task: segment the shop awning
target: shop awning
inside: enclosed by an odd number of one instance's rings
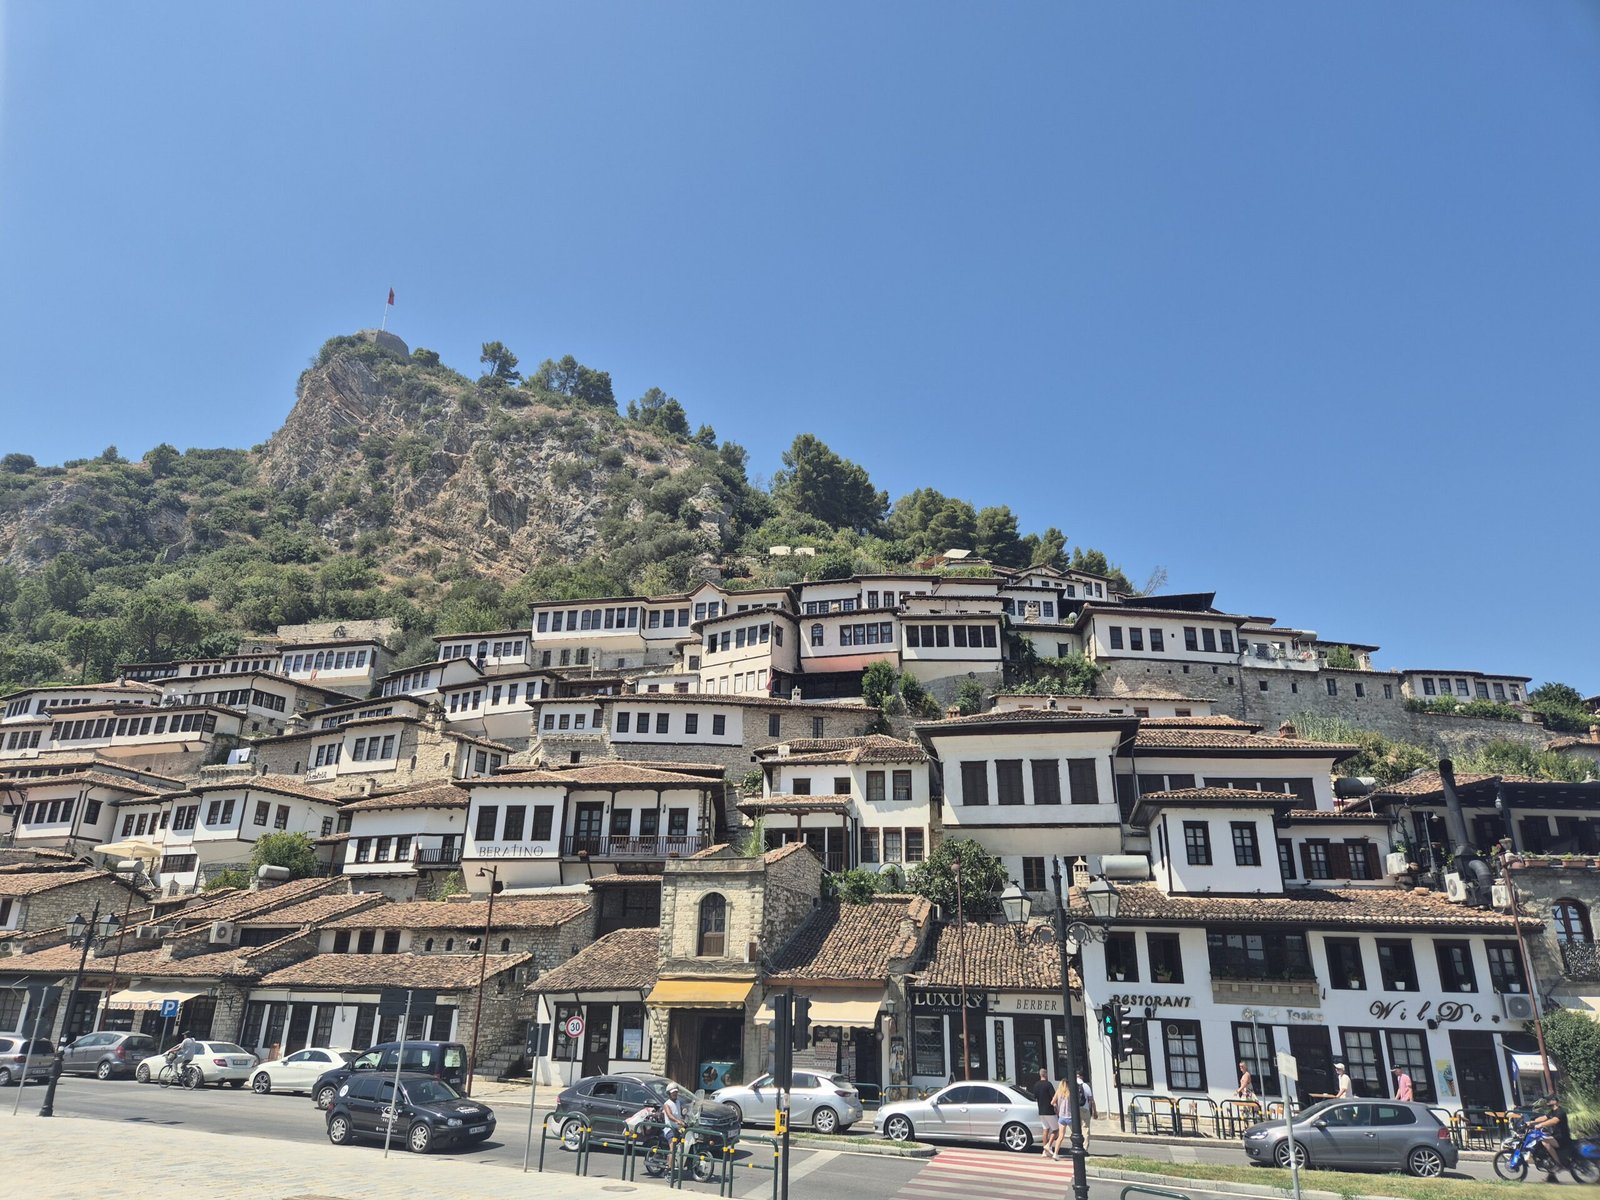
[[[130,838],[123,840],[96,846],[93,851],[110,857],[126,859],[153,860],[161,856],[161,847],[146,839]]]
[[[809,1020],[813,1026],[875,1027],[884,999],[883,989],[864,988],[860,989],[834,989],[806,993],[810,999]],[[763,1006],[756,1016],[757,1023],[771,1023],[774,1018],[773,1009]]]
[[[164,1001],[173,1000],[183,1003],[202,993],[194,991],[156,990],[125,989],[112,994],[106,1002],[106,1007],[128,1009],[139,1011],[159,1011]]]
[[[645,999],[646,1005],[656,1007],[703,1008],[742,1008],[756,984],[752,981],[690,980],[662,980],[657,983]]]

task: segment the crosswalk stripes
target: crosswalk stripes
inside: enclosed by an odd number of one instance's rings
[[[952,1148],[942,1150],[915,1176],[896,1193],[896,1200],[1060,1200],[1071,1187],[1073,1176],[1071,1162],[1046,1159],[1036,1148],[1021,1154],[1001,1151]]]

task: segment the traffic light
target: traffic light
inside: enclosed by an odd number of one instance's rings
[[[1105,1036],[1110,1039],[1115,1039],[1117,1034],[1117,1021],[1113,1005],[1107,1004],[1101,1007],[1099,1011],[1102,1030]]]
[[[809,998],[802,996],[796,996],[793,1001],[793,1012],[789,1027],[792,1048],[796,1050],[806,1049],[810,1042]]]
[[[1135,1026],[1130,1010],[1121,1004],[1113,1005],[1115,1014],[1117,1033],[1117,1053],[1119,1059],[1124,1060],[1132,1056],[1137,1048],[1137,1041],[1135,1033]]]

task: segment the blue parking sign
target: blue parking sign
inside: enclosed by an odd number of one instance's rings
[[[177,1017],[179,1012],[180,1002],[175,999],[166,999],[161,1002],[160,1014],[163,1019],[168,1019]]]

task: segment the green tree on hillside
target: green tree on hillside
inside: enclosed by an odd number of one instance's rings
[[[816,518],[832,526],[865,533],[878,529],[883,523],[888,504],[887,494],[874,488],[865,469],[835,453],[813,434],[798,435],[782,456],[783,468],[773,476],[773,495],[796,511]]]
[[[264,865],[284,867],[289,870],[291,878],[296,879],[316,875],[321,869],[312,838],[305,832],[276,832],[263,835],[257,839],[251,855],[251,870],[252,876]]]
[[[1069,564],[1065,551],[1067,536],[1059,529],[1053,526],[1046,529],[1042,535],[1029,534],[1022,540],[1029,554],[1028,566],[1045,566],[1064,571]]]
[[[487,377],[509,384],[515,383],[522,378],[518,368],[518,358],[500,340],[482,343],[480,363],[488,367]]]
[[[999,912],[999,896],[1010,881],[1004,864],[971,839],[946,837],[910,874],[909,883],[912,891],[939,905],[946,920],[954,921],[957,911],[957,894],[959,890],[963,915],[970,920],[984,918]]]

